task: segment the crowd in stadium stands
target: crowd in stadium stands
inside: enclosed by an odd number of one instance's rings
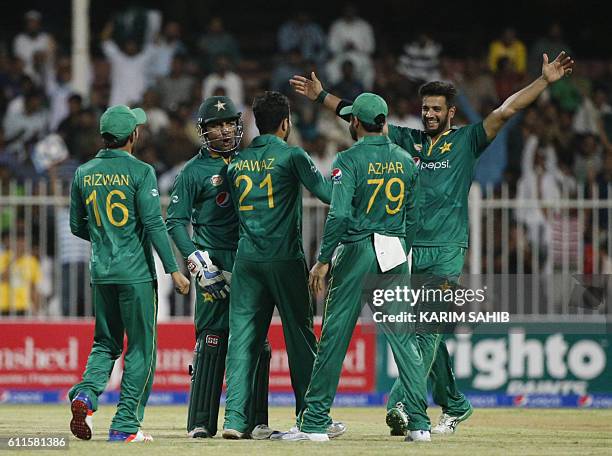
[[[23,192],[24,181],[50,178],[53,188],[66,195],[69,181],[77,166],[95,155],[102,145],[98,130],[98,118],[108,105],[120,103],[142,106],[150,119],[143,129],[137,155],[156,169],[161,192],[166,195],[183,163],[193,156],[200,144],[193,118],[203,97],[223,94],[231,97],[242,110],[245,129],[244,146],[257,134],[250,103],[255,93],[269,88],[287,94],[292,103],[294,129],[289,141],[303,146],[326,174],[336,153],[352,144],[344,121],[292,92],[287,81],[292,75],[316,73],[330,92],[351,100],[365,90],[383,95],[390,107],[389,123],[420,129],[421,125],[417,88],[428,79],[452,80],[459,89],[457,125],[479,121],[509,95],[539,75],[543,51],[553,58],[562,50],[572,52],[559,24],[551,24],[547,35],[526,44],[515,29],[507,28],[477,55],[447,57],[443,44],[424,31],[404,45],[400,54],[377,53],[377,37],[371,24],[351,5],[326,29],[305,11],[278,25],[277,40],[264,63],[241,52],[241,41],[228,30],[220,17],[211,18],[202,35],[186,40],[180,23],[164,20],[159,10],[127,9],[112,19],[101,31],[96,30],[89,75],[90,89],[85,95],[73,91],[69,46],[61,47],[45,29],[44,19],[37,10],[25,13],[23,30],[0,53],[0,174],[2,194]],[[607,199],[612,172],[612,61],[582,61],[576,56],[578,63],[573,75],[552,86],[536,104],[511,120],[481,157],[474,180],[498,196],[504,183],[510,198],[553,199],[582,193]],[[518,235],[526,237],[526,248],[540,248],[549,268],[556,248],[557,216],[542,208],[531,208],[513,214],[521,227],[509,234],[513,246]],[[30,265],[37,259],[17,250],[13,256],[5,241],[10,225],[21,218],[0,206],[0,219],[3,241],[0,250],[0,295],[10,280],[9,275],[31,271],[19,280],[25,288],[40,281],[37,267],[17,267],[9,272],[7,263]],[[77,263],[79,275],[87,260],[87,249],[59,236],[59,242],[73,247],[63,254],[62,264]],[[60,233],[67,232],[66,213],[53,222]],[[592,231],[587,220],[583,233],[574,233],[587,241]],[[598,219],[603,232],[609,227],[605,210]],[[18,225],[18,240],[23,238],[24,226]],[[17,184],[8,185],[7,179],[17,179]]]

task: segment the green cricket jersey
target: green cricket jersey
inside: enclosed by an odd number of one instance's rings
[[[227,172],[232,200],[239,219],[240,232],[236,259],[255,261],[279,261],[303,258],[302,233],[302,184],[320,200],[329,204],[331,191],[331,183],[323,177],[312,160],[302,148],[290,146],[283,140],[273,135],[267,134],[258,137],[231,162]]]
[[[91,242],[92,248],[90,267],[92,284],[116,284],[139,283],[155,280],[156,276],[151,244],[153,243],[162,261],[166,274],[178,271],[161,213],[159,194],[153,168],[125,151],[116,149],[100,150],[96,157],[78,168],[72,182],[70,217],[71,230],[75,235]]]
[[[171,192],[166,223],[171,236],[185,259],[196,250],[236,250],[238,242],[238,218],[231,202],[227,172],[229,159],[225,159],[219,155],[210,153],[207,149],[202,148],[197,155],[187,162],[176,178]],[[187,228],[190,223],[193,227],[193,235],[190,239]]]
[[[477,159],[489,143],[482,122],[458,128],[454,127],[444,133],[435,142],[423,131],[389,125],[389,136],[391,141],[412,153],[420,171],[421,193],[422,223],[415,239],[414,246],[454,246],[468,248],[469,219],[468,214],[468,196]]]
[[[418,206],[419,190],[419,174],[411,155],[384,136],[364,136],[349,149],[338,154],[334,162],[332,173],[333,190],[330,210],[325,225],[319,261],[325,263],[329,262],[335,249],[339,243],[353,242],[361,240],[375,233],[390,236],[406,238],[407,247],[410,247],[419,222]]]

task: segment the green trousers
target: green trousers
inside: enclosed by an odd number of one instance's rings
[[[331,422],[330,411],[336,392],[344,359],[362,307],[365,280],[372,274],[383,277],[379,271],[372,240],[369,238],[360,242],[343,244],[338,249],[332,267],[328,295],[326,299],[322,331],[312,375],[306,397],[306,406],[301,416],[300,429],[305,432],[324,433]],[[427,414],[426,383],[423,365],[418,349],[413,326],[404,324],[397,325],[381,324],[382,328],[390,345],[400,373],[400,380],[405,387],[402,399],[406,404],[410,419],[408,427],[412,430],[430,430],[430,422]],[[407,262],[384,274],[384,277],[405,277],[408,271]],[[382,289],[395,289],[394,282],[389,283]],[[410,310],[409,304],[404,304],[399,308],[405,311]],[[386,309],[385,314],[397,313]]]
[[[467,398],[461,393],[457,387],[451,360],[445,343],[445,334],[437,334],[430,331],[417,332],[418,344],[427,374],[431,383],[433,401],[440,406],[443,412],[453,416],[461,416],[471,409],[471,405]],[[413,249],[412,275],[427,282],[425,286],[436,287],[443,281],[447,280],[457,282],[462,271],[466,249],[458,247],[418,247]],[[388,398],[387,409],[394,407],[397,402],[403,402],[404,390],[399,378],[393,386]]]
[[[194,399],[193,379],[189,405],[188,432],[197,427],[204,427],[214,434],[217,428],[218,408],[225,371],[224,367],[219,369],[204,365],[207,370],[195,374],[203,377],[195,379],[205,391],[198,401],[197,392]],[[196,335],[196,341],[210,333],[216,334],[224,338],[226,345],[229,331],[230,298],[216,299],[206,292],[196,282],[196,300],[194,320]],[[249,414],[249,429],[259,424],[268,424],[268,414],[267,397],[268,393],[269,361],[270,355],[269,351],[262,354],[262,358],[265,362],[258,361],[255,378],[259,380],[253,385],[253,393],[259,400],[254,400]],[[236,254],[236,250],[222,250],[203,247],[209,254],[213,263],[220,269],[232,272]],[[234,291],[235,283],[231,283],[231,295]],[[205,406],[215,400],[214,406]],[[225,367],[225,355],[222,362]],[[194,368],[197,361],[194,356]]]
[[[278,308],[282,323],[288,358],[291,380],[296,400],[296,414],[304,406],[304,398],[312,370],[316,347],[316,340],[313,330],[313,307],[308,288],[308,273],[304,259],[263,263],[246,261],[236,259],[233,270],[231,299],[229,318],[230,334],[228,352],[226,359],[226,379],[227,395],[224,428],[245,432],[249,426],[248,414],[252,399],[253,382],[258,360],[266,338],[275,306]]]
[[[72,387],[68,394],[71,401],[80,391],[86,393],[92,401],[93,411],[97,409],[99,396],[104,392],[116,359],[120,357],[123,350],[124,334],[127,334],[127,349],[124,361],[124,370],[121,385],[120,397],[116,413],[111,424],[111,429],[131,433],[137,432],[144,417],[144,410],[152,387],[156,363],[157,333],[156,329],[157,311],[157,302],[156,281],[133,284],[94,284],[92,288],[95,317],[95,331],[93,344],[81,382]]]

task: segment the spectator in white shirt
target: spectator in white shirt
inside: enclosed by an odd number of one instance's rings
[[[170,73],[172,61],[175,55],[179,53],[186,53],[187,49],[181,40],[182,32],[180,23],[172,21],[166,24],[162,35],[158,41],[154,45],[156,52],[156,57],[152,60],[151,76],[155,79],[166,76]]]
[[[404,46],[404,54],[400,57],[397,69],[399,73],[416,82],[422,82],[440,79],[439,63],[439,56],[442,50],[441,45],[437,43],[426,34],[422,32],[416,41],[409,43]]]
[[[215,90],[222,88],[227,96],[240,108],[243,104],[244,100],[243,89],[243,82],[240,76],[234,72],[230,70],[230,61],[228,57],[221,55],[216,58],[213,73],[209,74],[203,81],[202,90],[204,99],[214,95]]]
[[[357,12],[354,6],[349,4],[345,7],[343,16],[335,21],[331,26],[328,38],[328,46],[333,55],[326,68],[329,79],[332,85],[339,83],[343,77],[341,68],[344,62],[349,61],[353,64],[355,78],[361,82],[367,91],[373,87],[375,73],[371,56],[375,49],[375,41],[373,29],[369,23],[357,16]]]
[[[40,12],[32,10],[25,13],[25,30],[16,36],[13,43],[13,53],[24,62],[25,68],[25,72],[37,80],[38,76],[34,68],[34,55],[40,52],[47,53],[51,51],[53,41],[51,36],[41,30],[41,24],[42,16]]]
[[[135,102],[139,102],[150,80],[151,61],[155,58],[156,52],[154,46],[148,45],[139,50],[135,40],[126,40],[121,50],[116,43],[110,39],[112,32],[112,23],[108,23],[102,34],[102,49],[111,66],[111,88],[110,105],[123,104],[128,105]]]
[[[373,54],[375,47],[375,39],[373,30],[370,24],[363,19],[357,16],[357,10],[353,5],[349,4],[344,8],[343,16],[332,23],[329,34],[328,41],[328,45],[331,52],[335,55],[350,51],[357,51],[369,55]]]
[[[25,95],[24,100],[24,108],[22,112],[18,112],[5,116],[3,125],[5,138],[6,150],[17,155],[18,160],[21,161],[26,158],[26,147],[41,138],[48,130],[48,115],[47,111],[43,106],[44,96],[39,90],[33,90]]]
[[[50,117],[50,130],[55,131],[63,120],[69,115],[68,106],[68,98],[74,93],[72,81],[71,63],[69,57],[61,57],[55,66],[50,61],[45,80],[45,89],[49,99]]]

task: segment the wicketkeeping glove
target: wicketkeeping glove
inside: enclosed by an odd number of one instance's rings
[[[191,274],[197,281],[200,286],[215,299],[223,299],[227,297],[230,290],[230,287],[225,278],[223,271],[219,270],[212,262],[207,251],[201,251],[197,250],[188,256],[187,263],[188,268]]]

